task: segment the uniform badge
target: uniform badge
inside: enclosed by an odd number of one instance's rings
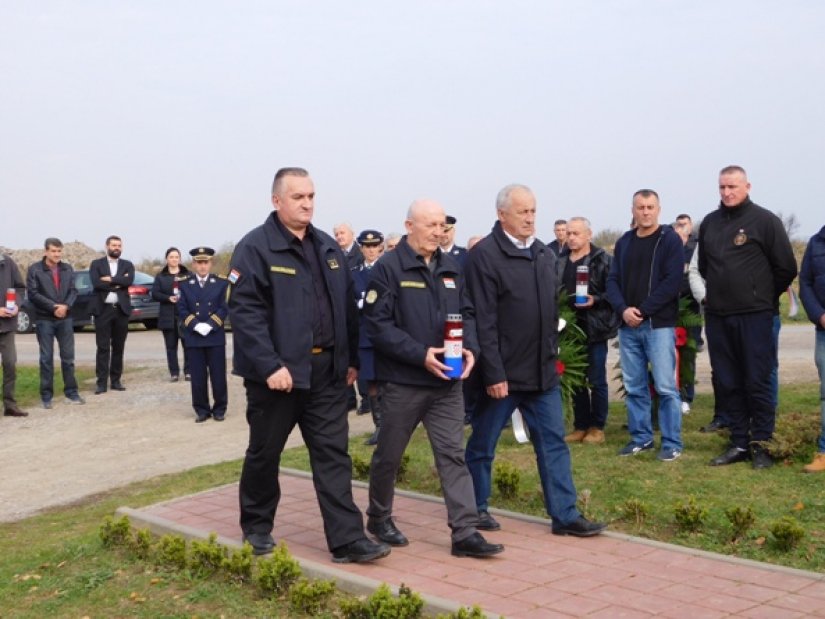
[[[330,269],[334,270],[340,268],[336,259],[332,258],[327,260],[328,265]]]
[[[734,238],[734,243],[737,247],[743,245],[747,242],[748,238],[743,229],[740,229]]]
[[[216,281],[214,277],[212,278],[210,278],[209,281],[211,283],[215,283]]]
[[[451,289],[455,289],[456,286],[453,278],[443,278],[443,281],[445,288]]]
[[[235,269],[232,269],[227,279],[231,282],[229,283],[235,284],[238,280],[240,276],[240,272]]]
[[[378,296],[376,289],[372,289],[368,291],[366,295],[365,300],[367,304],[372,304],[377,300]]]

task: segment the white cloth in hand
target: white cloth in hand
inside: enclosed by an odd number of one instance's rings
[[[212,330],[212,326],[206,323],[202,322],[194,326],[194,330],[198,333],[203,336],[207,336]]]

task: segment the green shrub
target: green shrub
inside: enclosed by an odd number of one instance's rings
[[[816,416],[794,412],[777,415],[775,431],[771,440],[763,443],[768,452],[776,459],[787,459],[806,455],[812,445],[816,443],[820,429],[820,417]]]
[[[217,535],[211,532],[207,540],[192,540],[190,547],[190,553],[188,564],[191,570],[196,574],[200,576],[207,576],[215,573],[222,567],[227,556],[227,548],[217,543]]]
[[[179,569],[184,569],[186,566],[186,542],[184,538],[178,535],[167,534],[160,538],[155,548],[155,559],[157,563]]]
[[[494,479],[496,487],[502,498],[509,499],[515,498],[518,494],[521,473],[519,469],[511,463],[507,461],[497,461],[494,466]]]
[[[370,461],[367,460],[356,454],[352,455],[352,470],[353,478],[363,481],[369,481]]]
[[[795,518],[789,516],[785,516],[774,522],[771,526],[770,531],[773,537],[774,544],[779,550],[787,552],[795,547],[803,538],[805,534],[805,530]]]
[[[403,453],[396,475],[396,482],[400,483],[404,481],[409,470],[410,459],[410,455],[407,453]]]
[[[131,527],[130,522],[127,516],[123,516],[119,519],[115,520],[112,516],[106,516],[100,528],[99,533],[101,541],[105,547],[125,546],[129,543],[131,536]]]
[[[696,532],[702,527],[707,516],[707,509],[697,506],[694,496],[689,496],[686,502],[677,502],[674,508],[674,515],[677,527],[682,531],[691,532]]]
[[[744,508],[737,506],[736,507],[725,510],[725,514],[732,526],[732,542],[744,537],[755,523],[755,515],[751,505]]]
[[[150,556],[152,547],[153,539],[151,532],[147,529],[142,529],[135,532],[134,536],[130,537],[129,542],[129,548],[139,559],[146,559]]]
[[[223,562],[222,567],[230,579],[236,582],[245,582],[250,580],[252,574],[253,556],[253,551],[252,546],[247,542],[245,542],[240,550],[233,551]]]
[[[480,607],[474,606],[470,609],[463,607],[455,612],[447,614],[439,614],[436,619],[484,619],[486,616]]]
[[[302,578],[293,584],[289,591],[288,597],[290,609],[295,612],[302,613],[313,616],[325,610],[330,600],[336,591],[336,586],[333,580],[324,580],[310,581],[305,578]]]
[[[398,597],[393,596],[387,584],[382,584],[372,595],[365,599],[350,598],[342,600],[339,606],[343,617],[347,619],[417,619],[421,616],[424,603],[421,597],[402,584],[399,590]]]
[[[270,558],[258,560],[256,581],[260,588],[268,595],[277,595],[285,593],[296,580],[301,576],[302,572],[299,564],[290,554],[286,545],[282,541],[274,550]]]
[[[646,503],[637,498],[629,498],[619,508],[622,519],[634,522],[637,527],[641,527],[650,514],[650,508]]]

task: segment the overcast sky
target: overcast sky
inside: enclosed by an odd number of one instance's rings
[[[798,216],[800,237],[808,237],[825,224],[825,209],[817,196],[825,149],[825,3],[819,0],[555,1],[310,2],[42,0],[26,2],[0,0],[0,246],[35,248],[49,235],[101,248],[107,234],[121,234],[126,258],[161,257],[167,246],[223,245],[237,240],[271,212],[269,190],[275,169],[292,164],[308,168],[317,188],[315,224],[330,232],[333,224],[346,219],[358,230],[402,231],[406,207],[417,196],[438,199],[458,220],[457,241],[490,231],[496,192],[511,181],[531,185],[538,198],[540,238],[551,240],[553,219],[578,215],[590,217],[596,230],[628,226],[631,194],[644,186],[660,192],[666,222],[685,211],[699,218],[718,205],[717,172],[733,162],[749,170],[753,200],[772,210]]]

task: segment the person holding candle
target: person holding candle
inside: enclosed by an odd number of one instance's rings
[[[571,217],[567,223],[567,247],[569,251],[561,254],[558,259],[556,272],[560,289],[568,294],[569,303],[575,310],[577,324],[587,336],[587,385],[577,389],[573,397],[574,421],[574,431],[565,437],[566,442],[581,442],[587,444],[600,444],[605,442],[604,429],[608,413],[608,388],[606,371],[607,341],[616,336],[620,321],[606,297],[606,282],[613,257],[603,249],[591,244],[592,233],[590,221],[583,217]]]
[[[3,381],[3,403],[5,416],[24,417],[29,415],[18,406],[15,397],[17,354],[16,356],[15,334],[17,330],[17,316],[25,287],[20,271],[10,255],[6,254],[0,254],[0,288],[5,294],[5,302],[0,308],[0,355],[2,359]]]
[[[160,302],[158,322],[158,327],[163,333],[171,382],[177,382],[180,378],[180,369],[177,352],[179,341],[183,349],[184,363],[184,375],[186,380],[190,380],[189,360],[186,347],[179,331],[177,315],[177,306],[180,296],[180,285],[189,278],[190,272],[181,262],[181,252],[175,247],[170,247],[165,254],[166,264],[154,279],[151,293],[152,298]]]

